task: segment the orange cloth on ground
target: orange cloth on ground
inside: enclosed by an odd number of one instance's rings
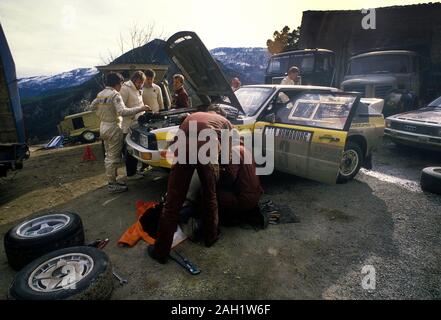
[[[158,202],[150,201],[146,202],[140,201],[136,201],[137,215],[138,219],[137,222],[127,229],[125,233],[121,237],[118,241],[118,245],[119,244],[127,245],[131,247],[135,245],[141,239],[148,243],[152,245],[155,243],[155,239],[150,236],[149,234],[144,231],[142,226],[139,220],[144,214],[148,212],[148,210],[158,205]]]

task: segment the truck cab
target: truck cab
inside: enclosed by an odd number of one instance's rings
[[[297,66],[300,70],[301,84],[306,85],[327,86],[331,86],[334,80],[335,74],[334,62],[335,60],[333,51],[325,49],[306,49],[302,50],[291,51],[273,55],[269,60],[265,75],[265,84],[280,84],[281,81],[287,74],[288,69],[293,66]]]
[[[384,113],[386,116],[410,110],[416,106],[420,91],[421,86],[420,57],[416,52],[403,50],[390,50],[386,51],[375,51],[357,55],[352,57],[349,61],[347,71],[341,86],[342,90],[359,92],[363,97],[370,98],[380,98],[385,100]]]

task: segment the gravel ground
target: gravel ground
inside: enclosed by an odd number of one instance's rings
[[[281,223],[260,231],[237,227],[224,228],[221,240],[211,249],[187,241],[179,246],[179,250],[202,269],[200,276],[191,276],[173,262],[161,266],[147,257],[145,243],[140,242],[134,248],[122,249],[115,245],[119,237],[136,219],[135,200],[159,200],[166,188],[166,174],[155,172],[141,180],[130,182],[129,192],[118,195],[108,195],[105,189],[99,144],[93,146],[100,161],[96,163],[80,163],[82,147],[69,148],[41,155],[33,155],[17,178],[0,184],[0,235],[27,216],[55,210],[71,210],[80,213],[86,229],[87,241],[107,237],[112,241],[105,249],[119,273],[130,281],[123,288],[117,284],[112,299],[389,299],[439,299],[441,295],[441,196],[421,192],[418,182],[421,169],[431,165],[441,165],[441,154],[398,147],[387,140],[375,155],[373,171],[363,170],[351,183],[330,186],[279,173],[262,179],[266,193],[264,197],[291,210],[282,213],[282,222],[299,221],[295,223]],[[2,247],[0,253],[0,295],[3,299],[15,273],[8,267]],[[364,266],[374,266],[376,279],[374,289],[366,290],[362,288]],[[58,180],[45,176],[50,173],[44,168],[43,159],[48,163],[61,163],[50,170],[54,177],[62,177]],[[43,193],[53,200],[51,204],[44,199]],[[26,183],[28,188],[19,187]]]

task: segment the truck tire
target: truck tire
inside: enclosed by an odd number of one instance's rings
[[[52,213],[38,217],[26,220],[8,231],[4,238],[4,247],[8,262],[13,269],[18,271],[33,260],[49,252],[63,248],[75,246],[84,245],[84,231],[81,219],[76,213],[66,212],[60,212],[58,213]]]
[[[92,143],[96,141],[97,136],[94,132],[90,131],[83,131],[81,135],[81,141],[84,143]]]
[[[358,143],[352,141],[348,141],[345,147],[337,180],[337,183],[345,183],[351,180],[356,176],[360,169],[362,164],[364,161],[364,157],[362,149]]]
[[[420,183],[422,190],[438,194],[441,194],[441,167],[428,167],[423,169],[421,174]]]
[[[102,300],[109,299],[112,293],[113,289],[112,267],[108,257],[104,252],[96,248],[84,246],[61,249],[42,256],[23,268],[15,277],[10,287],[8,294],[8,298],[12,300]]]

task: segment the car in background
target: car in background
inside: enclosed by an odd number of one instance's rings
[[[99,134],[100,121],[95,112],[89,111],[79,113],[66,116],[58,125],[59,134],[63,136],[67,141],[71,142],[75,142],[80,141],[84,143],[90,143],[95,142]]]
[[[399,144],[407,145],[425,149],[441,151],[441,96],[424,107],[417,110],[403,113],[391,116],[386,119],[385,135],[389,137],[393,141]]]
[[[196,34],[191,32],[181,32],[171,37],[167,42],[166,47],[171,57],[178,65],[186,78],[193,86],[201,101],[217,104],[226,111],[229,120],[241,134],[255,133],[265,135],[273,135],[275,140],[274,150],[276,170],[331,184],[352,179],[358,172],[361,166],[371,167],[371,160],[373,152],[382,141],[384,126],[384,119],[381,113],[383,106],[383,99],[361,99],[357,93],[344,92],[337,88],[313,86],[261,85],[244,86],[233,92],[218,66]],[[131,128],[126,140],[129,152],[140,161],[155,166],[171,168],[171,159],[167,157],[167,150],[177,131],[182,118],[187,113],[198,110],[184,110],[180,109],[154,114],[146,114],[139,123]]]

